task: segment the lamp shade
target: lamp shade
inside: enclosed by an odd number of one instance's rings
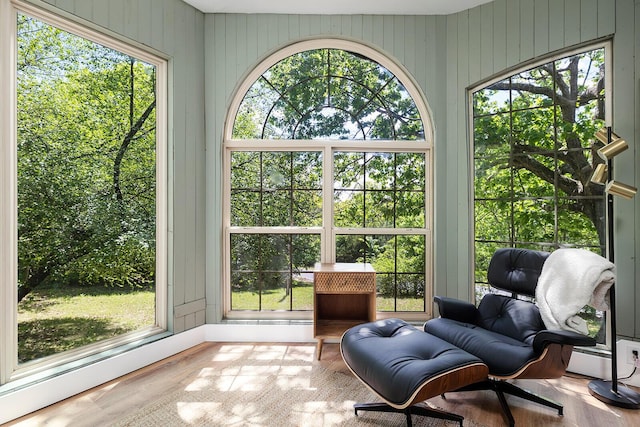
[[[620,196],[626,199],[632,199],[635,195],[637,191],[637,188],[626,184],[615,181],[610,181],[606,187],[606,192],[616,195]]]
[[[607,171],[608,169],[606,164],[602,163],[601,163],[596,166],[596,167],[592,175],[591,180],[592,182],[600,184],[604,184],[607,178]]]
[[[628,149],[628,145],[626,141],[622,138],[618,138],[609,144],[597,150],[598,154],[602,159],[606,160],[610,159],[614,157],[620,153]]]

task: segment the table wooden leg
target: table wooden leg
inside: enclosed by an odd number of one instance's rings
[[[322,349],[323,345],[323,339],[318,339],[317,348],[316,350],[317,360],[320,360],[321,356]]]

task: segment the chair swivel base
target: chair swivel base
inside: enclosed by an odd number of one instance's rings
[[[437,409],[419,405],[413,405],[403,409],[395,408],[385,403],[359,403],[354,405],[355,413],[357,417],[359,411],[367,411],[384,412],[403,413],[406,415],[407,423],[407,427],[412,427],[411,414],[458,422],[461,427],[464,418],[462,416]]]
[[[510,426],[515,426],[515,421],[505,397],[505,393],[511,395],[518,397],[549,407],[558,410],[558,415],[563,416],[563,406],[559,403],[521,388],[509,382],[500,380],[489,379],[466,386],[455,391],[465,391],[492,390],[496,393],[505,417]]]

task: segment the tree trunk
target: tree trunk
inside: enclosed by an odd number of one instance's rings
[[[131,128],[123,140],[114,161],[113,173],[114,193],[118,202],[122,202],[123,196],[120,183],[121,165],[124,157],[130,144],[145,122],[155,107],[156,101],[154,100],[147,108]]]

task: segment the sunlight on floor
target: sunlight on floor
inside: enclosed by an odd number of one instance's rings
[[[258,391],[273,384],[277,385],[282,390],[311,388],[311,377],[313,366],[315,349],[311,346],[289,345],[225,345],[211,359],[213,366],[201,369],[197,378],[185,387],[185,391],[197,391],[212,387],[219,391]]]
[[[176,406],[177,412],[183,421],[190,424],[195,424],[198,420],[205,419],[209,413],[219,410],[221,404],[217,402],[177,402]]]
[[[183,390],[195,400],[182,399],[177,405],[177,412],[181,421],[187,424],[201,423],[203,419],[211,420],[211,413],[216,414],[216,420],[224,425],[264,425],[264,404],[282,406],[281,412],[289,417],[287,422],[293,421],[299,425],[335,425],[343,422],[351,414],[353,401],[314,400],[312,396],[318,393],[316,375],[325,369],[315,361],[315,346],[293,345],[222,345],[211,358],[209,366],[200,369],[197,376]],[[282,393],[305,394],[305,401],[293,405],[295,402],[270,401],[274,385]],[[238,393],[255,396],[258,402],[229,405],[229,400]]]

